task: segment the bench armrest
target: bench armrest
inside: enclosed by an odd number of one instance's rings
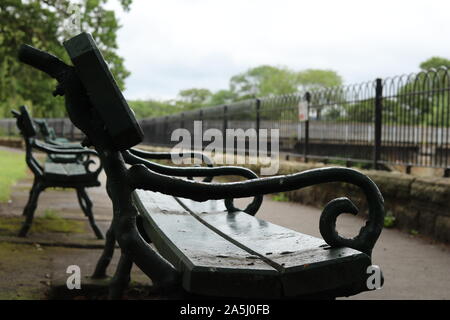
[[[133,155],[139,157],[143,159],[166,160],[171,160],[175,156],[179,156],[181,153],[173,152],[150,152],[135,148],[131,148],[127,151]],[[208,167],[213,167],[213,162],[211,158],[204,154],[200,152],[192,152],[192,151],[186,154],[185,152],[182,153],[184,158],[195,159],[199,159],[207,164]],[[212,176],[206,176],[203,180],[203,182],[211,182],[213,178]],[[193,176],[186,176],[188,179],[192,180]],[[182,175],[180,176],[184,176],[186,175]]]
[[[180,179],[160,174],[149,169],[145,165],[139,164],[131,167],[128,173],[128,179],[133,188],[147,190],[198,201],[216,200],[230,198],[241,198],[273,193],[291,191],[323,183],[334,182],[341,182],[353,184],[362,189],[367,200],[369,211],[368,220],[356,237],[350,239],[341,237],[336,230],[336,221],[338,216],[343,213],[357,214],[359,209],[347,198],[338,198],[331,201],[326,205],[320,217],[320,232],[325,241],[332,247],[349,247],[365,253],[370,256],[373,248],[382,230],[384,222],[384,200],[376,184],[368,177],[356,170],[346,168],[334,167],[314,169],[283,176],[277,176],[239,182],[214,184]]]
[[[75,155],[93,155],[98,156],[97,152],[93,150],[85,148],[80,145],[80,148],[68,147],[61,147],[45,143],[35,139],[33,141],[33,147],[41,151],[48,153],[58,154]]]
[[[100,173],[103,167],[99,156],[97,152],[93,150],[81,147],[76,149],[66,148],[58,149],[60,148],[54,148],[54,146],[42,142],[36,139],[32,139],[32,147],[36,149],[44,152],[48,154],[71,155],[77,155],[82,156],[86,155],[87,157],[82,163],[88,173],[91,173],[97,175]],[[89,168],[90,164],[96,163],[89,157],[91,156],[95,156],[100,160],[98,161],[99,165],[95,171],[91,171]]]
[[[86,150],[87,149],[80,144],[82,143],[74,143],[68,142],[70,143],[59,142],[50,140],[45,142],[49,147],[58,149],[62,150],[67,149],[73,150],[74,149]]]
[[[130,151],[122,151],[122,155],[126,163],[133,165],[142,164],[147,168],[160,174],[169,176],[186,177],[210,177],[211,179],[216,176],[240,176],[249,179],[255,179],[259,177],[251,170],[243,167],[234,166],[212,167],[181,167],[169,166],[156,163],[143,159],[134,154]],[[251,203],[243,211],[253,216],[256,214],[262,203],[263,199],[263,195],[256,195]],[[242,211],[234,206],[232,198],[225,198],[225,206],[229,212]],[[170,153],[161,154],[163,157]]]
[[[147,159],[162,160],[171,160],[174,155],[178,155],[181,153],[173,152],[150,152],[135,148],[130,148],[132,149],[127,150],[132,154],[141,158]],[[186,157],[199,159],[203,161],[207,164],[207,166],[211,167],[213,166],[213,162],[211,158],[210,158],[206,155],[200,152],[189,152]],[[187,153],[183,153],[184,156]]]

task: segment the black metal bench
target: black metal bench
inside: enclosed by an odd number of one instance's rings
[[[276,225],[253,216],[257,212],[262,200],[259,196],[243,211],[222,200],[212,200],[201,202],[139,189],[133,192],[133,202],[137,206],[141,223],[140,231],[177,270],[182,270],[182,286],[187,292],[202,295],[221,297],[260,298],[331,298],[359,293],[366,290],[367,269],[371,264],[370,257],[365,253],[346,247],[332,248],[322,240]],[[130,153],[124,154],[125,162],[134,164],[141,163],[158,172],[176,175],[188,175],[186,168],[182,168],[177,172],[175,168],[159,167],[136,156],[154,158],[154,154],[134,150]],[[236,167],[226,169],[222,167],[217,170],[216,174],[243,175],[248,178],[254,178],[251,173]],[[190,173],[195,174],[196,169],[192,168]]]
[[[53,128],[49,126],[46,120],[44,119],[33,119],[35,124],[37,125],[42,136],[45,142],[49,143],[50,144],[57,144],[55,145],[69,143],[71,142],[68,139],[60,137],[57,137]]]
[[[78,143],[74,143],[64,138],[60,138],[55,135],[54,129],[50,127],[45,119],[32,119],[36,125],[39,132],[45,142],[49,144],[54,148],[63,149],[77,149],[84,148]],[[58,154],[48,153],[48,160],[53,162],[62,163],[83,162],[83,155],[63,154]]]
[[[144,159],[170,158],[170,154],[147,153],[131,148],[142,140],[142,132],[116,84],[91,36],[83,33],[64,43],[75,67],[68,66],[55,57],[27,46],[22,46],[19,55],[20,60],[42,70],[59,81],[56,93],[65,95],[67,109],[73,123],[87,135],[84,145],[94,145],[101,159],[107,176],[107,190],[114,207],[113,223],[106,236],[105,250],[97,265],[94,277],[104,277],[116,243],[120,243],[121,255],[118,266],[110,286],[110,298],[120,298],[130,279],[130,270],[133,262],[158,285],[168,291],[182,289],[190,293],[212,296],[287,298],[296,297],[310,297],[331,298],[350,295],[367,290],[367,267],[371,265],[371,252],[382,230],[384,214],[383,199],[376,185],[367,177],[355,170],[344,168],[322,168],[290,175],[258,179],[252,171],[240,167],[182,168],[161,165]],[[340,237],[334,227],[338,216],[345,212],[356,214],[358,210],[348,198],[334,199],[326,205],[320,218],[320,230],[324,240],[311,237],[254,217],[261,203],[263,194],[287,191],[333,181],[352,183],[362,189],[366,196],[369,210],[369,220],[354,239]],[[222,175],[240,175],[250,180],[234,183],[210,183],[211,178]],[[254,197],[254,201],[242,211],[233,207],[232,198]],[[191,177],[206,177],[203,182],[193,181]]]
[[[99,186],[98,176],[102,169],[101,163],[98,160],[98,168],[94,171],[90,171],[89,165],[95,162],[89,156],[98,156],[95,151],[84,148],[58,148],[53,145],[49,145],[40,141],[35,138],[36,132],[33,122],[25,106],[20,106],[20,112],[12,111],[17,120],[17,125],[24,139],[26,148],[26,162],[29,168],[34,173],[34,180],[27,204],[24,209],[23,213],[25,220],[19,234],[22,238],[26,236],[32,224],[35,210],[37,206],[39,194],[47,188],[58,187],[76,189],[78,199],[82,210],[87,217],[92,228],[98,239],[103,239],[102,233],[96,225],[92,210],[92,203],[87,194],[85,188]],[[50,155],[75,157],[76,161],[69,161],[55,162],[47,159],[42,166],[34,156],[33,149],[36,149]]]

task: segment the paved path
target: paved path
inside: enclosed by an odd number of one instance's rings
[[[450,299],[450,246],[433,243],[433,241],[410,235],[395,229],[384,229],[373,251],[373,263],[381,266],[385,279],[385,284],[383,288],[374,292],[366,292],[350,298],[353,299]],[[320,237],[318,222],[321,210],[295,203],[277,202],[266,199],[257,216],[267,220],[298,231],[315,236]],[[361,218],[350,215],[341,215],[337,222],[337,229],[341,235],[351,237],[355,236],[365,221]]]
[[[373,261],[382,268],[385,278],[385,284],[382,289],[357,295],[349,299],[450,299],[450,246],[435,243],[426,239],[393,229],[384,229],[373,253]],[[275,202],[267,196],[257,216],[275,223],[314,236],[320,237],[318,225],[320,210],[311,207],[289,202]],[[78,206],[75,193],[70,191],[57,191],[49,190],[42,194],[37,211],[37,216],[42,215],[45,209],[54,209],[63,214],[66,218],[85,220]],[[92,249],[76,249],[72,252],[65,247],[63,263],[57,250],[51,249],[50,253],[54,251],[52,261],[52,274],[65,274],[61,266],[73,261],[87,266],[87,270],[93,270],[92,259],[101,253],[97,248],[93,254]],[[111,218],[112,208],[104,188],[105,175],[102,175],[102,187],[88,189],[94,203],[94,212],[101,228],[105,231]],[[0,205],[0,214],[14,215],[19,216],[26,201],[31,183],[31,179],[26,179],[15,186],[12,201],[9,205]],[[337,227],[340,233],[345,236],[354,236],[365,221],[361,218],[343,214],[338,220]],[[86,226],[86,232],[77,236],[76,241],[93,246],[98,245],[90,229]],[[42,243],[53,239],[45,239],[46,235],[36,235],[30,232],[29,242]],[[140,278],[143,274],[138,270],[134,270],[133,277]],[[68,241],[64,235],[56,235],[58,241]],[[236,202],[244,208],[245,200],[240,200]]]

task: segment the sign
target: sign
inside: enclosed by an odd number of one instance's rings
[[[306,101],[300,101],[298,105],[298,118],[300,122],[303,122],[308,120],[308,102]]]

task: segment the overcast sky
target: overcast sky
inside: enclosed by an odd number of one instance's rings
[[[262,64],[285,66],[297,70],[310,68],[331,69],[337,71],[347,84],[371,80],[375,78],[417,71],[419,63],[432,56],[442,56],[450,59],[450,0],[379,0],[375,1],[363,0],[292,0],[267,1],[263,0],[170,0],[160,1],[134,0],[130,12],[116,11],[122,26],[118,34],[119,54],[125,58],[125,64],[132,74],[126,81],[125,97],[129,99],[166,99],[175,98],[179,90],[195,87],[207,88],[213,91],[228,88],[228,81],[231,76]]]

